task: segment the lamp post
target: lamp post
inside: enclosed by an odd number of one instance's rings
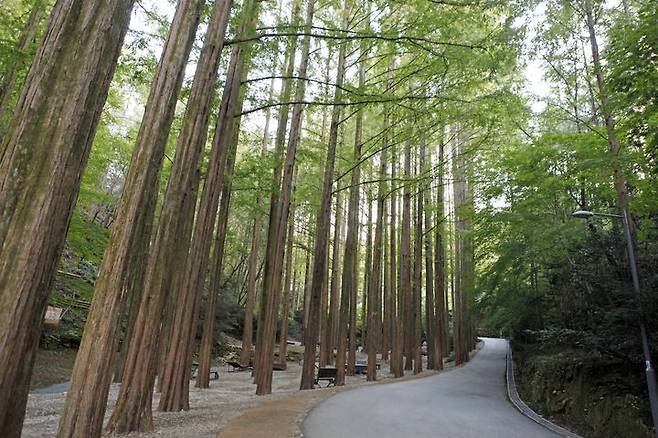
[[[619,214],[600,213],[583,210],[576,211],[571,215],[576,218],[587,219],[596,216],[622,219],[623,223],[628,256],[633,285],[640,311],[640,331],[644,358],[645,360],[645,373],[647,384],[651,411],[654,427],[654,431],[656,438],[658,438],[658,392],[654,370],[652,366],[651,356],[646,328],[644,320],[644,313],[641,306],[641,295],[639,277],[630,227],[627,210],[624,208],[621,215]]]

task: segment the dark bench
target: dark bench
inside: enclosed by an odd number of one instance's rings
[[[253,369],[254,368],[250,365],[244,366],[237,362],[231,361],[227,361],[226,364],[229,368],[229,372],[236,372],[245,371]]]
[[[333,367],[320,367],[318,369],[317,376],[314,383],[320,386],[320,381],[327,381],[327,387],[331,386],[335,386],[336,382],[337,374],[337,368]]]

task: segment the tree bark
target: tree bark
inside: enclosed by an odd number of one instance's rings
[[[131,299],[130,319],[125,344],[132,331],[141,295],[141,279],[144,273],[158,193],[160,173],[165,148],[183,78],[184,72],[198,24],[203,3],[196,0],[181,3],[176,11],[162,57],[156,72],[140,129],[109,244],[105,252],[83,336],[72,374],[72,381],[59,427],[58,437],[89,436],[100,436],[106,408],[112,369],[112,362],[119,336],[120,320],[127,297]],[[127,344],[121,349],[127,351]]]
[[[325,366],[333,362],[333,358],[334,350],[336,345],[338,324],[340,269],[340,243],[342,236],[342,199],[340,190],[336,196],[336,206],[334,234],[332,253],[330,300],[329,311],[327,317],[327,327],[324,338],[321,342],[321,351],[320,362],[321,366]]]
[[[34,59],[0,148],[0,387],[0,437],[20,437],[29,386],[48,296],[63,247],[83,172],[129,22],[134,0],[108,0],[104,2],[88,2],[69,0],[58,2],[53,9],[43,40]]]
[[[400,252],[399,281],[400,294],[401,298],[402,336],[404,348],[403,351],[405,357],[404,370],[413,370],[413,332],[415,331],[413,320],[413,300],[411,280],[411,190],[408,181],[404,187],[403,197]],[[409,181],[411,177],[411,145],[408,141],[405,148],[405,153],[404,170],[405,180]]]
[[[422,354],[420,346],[422,335],[422,276],[423,256],[422,251],[424,238],[423,237],[423,191],[420,186],[417,186],[415,216],[414,220],[415,224],[414,241],[414,262],[413,266],[414,270],[413,279],[413,321],[412,354],[414,358],[414,374],[422,373]],[[421,155],[424,151],[423,149],[420,154],[416,154],[416,163],[415,167],[417,180],[421,172]]]
[[[303,108],[301,103],[295,103],[293,108],[285,162],[283,166],[283,179],[279,187],[279,176],[282,168],[274,168],[274,175],[275,188],[271,199],[270,222],[268,228],[268,240],[266,252],[266,264],[262,298],[261,313],[259,317],[259,331],[257,338],[256,382],[257,386],[256,395],[263,395],[271,393],[273,356],[276,331],[278,303],[278,297],[281,285],[281,276],[283,261],[283,254],[293,177],[296,152],[300,140]],[[310,48],[310,38],[307,34],[303,39],[301,58],[298,75],[305,78],[308,67]],[[307,5],[306,15],[304,27],[310,29],[315,11],[315,0],[310,0]],[[295,96],[295,101],[300,102],[304,100],[306,86],[305,81],[298,81]]]
[[[383,235],[385,208],[385,201],[387,189],[386,184],[386,167],[388,163],[387,150],[384,146],[380,159],[380,179],[378,187],[377,200],[377,216],[374,237],[372,261],[372,271],[370,281],[368,304],[368,330],[369,334],[367,351],[368,355],[368,360],[367,381],[376,381],[377,366],[377,353],[381,330],[381,300],[382,278],[382,255]]]
[[[311,283],[310,306],[310,315],[304,335],[305,349],[300,389],[313,389],[315,377],[315,360],[320,318],[326,316],[319,314],[323,287],[327,282],[327,268],[331,205],[338,131],[342,110],[341,106],[333,106],[323,181],[323,188],[320,207],[317,214],[315,236],[313,273]],[[339,50],[334,101],[340,101],[342,94],[342,88],[345,70],[347,44],[342,44]],[[342,28],[346,28],[348,24],[347,8],[345,6],[343,13]]]
[[[613,181],[618,198],[619,206],[622,211],[628,211],[629,195],[624,174],[619,159],[621,146],[616,134],[614,117],[611,110],[602,70],[593,14],[591,0],[584,0],[583,4],[586,17],[586,23],[589,34],[594,70],[595,75],[599,92],[600,108],[605,124],[608,138],[609,150],[612,160]],[[629,213],[628,218],[629,227],[633,234],[635,225],[631,215]],[[624,3],[624,9],[627,10],[627,7]]]
[[[217,306],[216,302],[220,289],[224,252],[229,215],[229,211],[232,189],[232,180],[236,158],[239,135],[240,118],[236,117],[229,154],[227,158],[226,167],[215,234],[215,251],[204,324],[204,328],[199,351],[199,365],[195,387],[202,388],[209,388],[209,380],[212,361],[212,350],[214,343],[214,325]],[[240,112],[243,104],[243,94],[241,94],[235,110],[236,114]],[[189,370],[191,367],[191,350],[187,356]],[[195,335],[195,324],[193,326],[191,334]],[[189,343],[193,347],[193,338]]]
[[[196,223],[183,278],[177,294],[177,300],[167,354],[164,361],[163,373],[159,377],[162,382],[159,409],[163,411],[189,410],[189,387],[192,353],[200,304],[207,272],[213,231],[217,217],[217,210],[227,164],[227,157],[237,149],[237,135],[232,145],[236,116],[241,112],[240,86],[247,61],[249,48],[248,43],[233,46],[226,80],[215,131],[210,159],[197,215]],[[239,35],[248,35],[255,24],[256,9],[254,0],[249,0],[244,6]]]
[[[435,180],[437,184],[436,207],[436,215],[434,223],[434,285],[435,305],[434,312],[435,316],[434,337],[435,364],[438,370],[443,369],[443,357],[447,356],[449,344],[447,346],[447,320],[445,292],[445,250],[443,241],[444,225],[445,220],[444,216],[445,212],[444,203],[444,154],[443,152],[444,146],[442,141],[439,145],[438,164],[438,171]]]
[[[290,217],[288,227],[288,241],[286,251],[286,266],[284,286],[284,292],[282,302],[282,310],[279,334],[280,339],[279,348],[279,364],[286,368],[287,364],[287,337],[289,310],[289,303],[291,292],[293,277],[292,272],[294,233],[294,218],[295,220],[294,203],[291,207]]]
[[[340,311],[336,359],[337,375],[336,385],[341,386],[345,384],[345,375],[354,375],[355,369],[356,331],[356,292],[359,222],[360,174],[361,170],[359,164],[362,152],[363,108],[358,108],[356,116],[353,159],[355,165],[351,172],[347,220],[347,231],[343,261],[341,285]],[[359,67],[359,87],[365,86],[365,66],[362,62]],[[347,371],[345,368],[347,358]]]
[[[198,164],[206,141],[212,96],[209,92],[215,82],[225,33],[213,31],[213,37],[206,37],[196,70],[176,149],[176,153],[166,193],[156,237],[152,247],[144,279],[144,292],[128,352],[124,376],[116,404],[108,425],[109,432],[124,433],[134,431],[149,431],[153,428],[151,404],[161,320],[172,290],[176,288],[182,276],[179,261],[184,260],[188,252],[199,181]],[[220,28],[225,28],[225,23]]]

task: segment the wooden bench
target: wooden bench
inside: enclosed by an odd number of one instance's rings
[[[335,386],[336,382],[337,374],[337,368],[333,367],[320,367],[318,369],[317,376],[314,383],[320,386],[320,381],[327,381],[327,387],[331,386]]]
[[[244,366],[237,362],[231,361],[227,361],[226,364],[229,368],[230,367],[228,371],[231,372],[238,372],[245,371],[253,369],[254,368],[250,365]]]

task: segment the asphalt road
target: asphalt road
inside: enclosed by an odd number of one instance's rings
[[[303,425],[304,438],[330,438],[345,437],[368,438],[396,438],[416,436],[446,438],[552,438],[560,437],[519,413],[506,397],[505,378],[505,365],[507,344],[505,340],[486,338],[484,346],[471,362],[464,366],[435,376],[403,382],[368,387],[344,392],[323,401],[310,412]]]

